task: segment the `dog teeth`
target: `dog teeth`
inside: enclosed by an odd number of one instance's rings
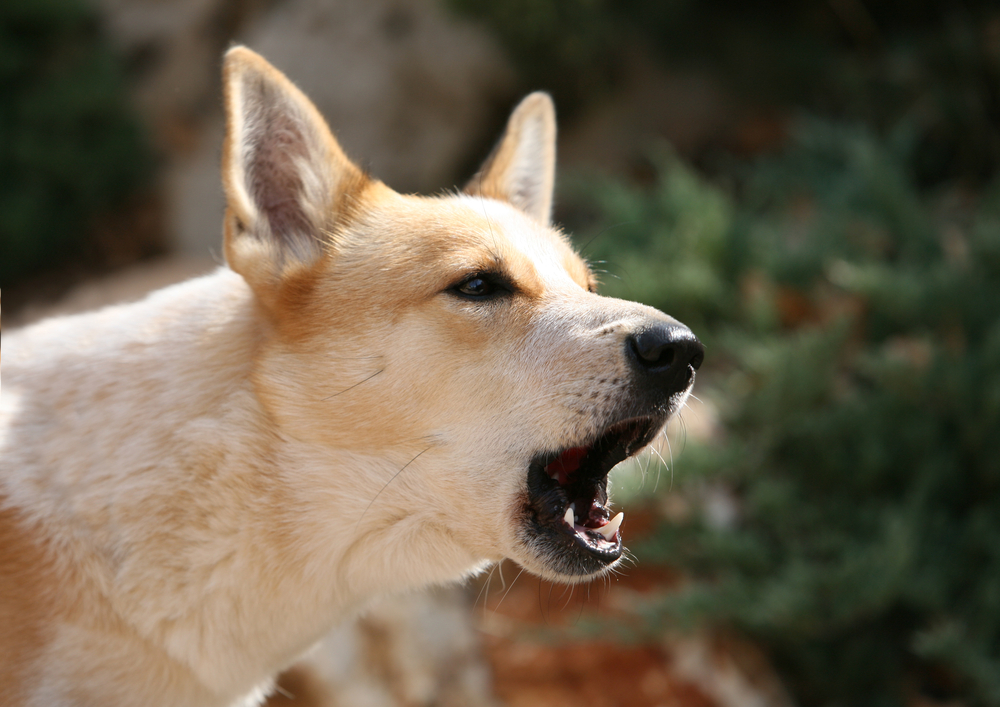
[[[574,504],[570,504],[567,508],[564,515],[563,520],[570,528],[574,528],[575,516],[575,511]]]
[[[595,529],[594,530],[602,535],[606,540],[611,541],[615,536],[623,520],[624,515],[623,512],[619,512],[605,525]]]

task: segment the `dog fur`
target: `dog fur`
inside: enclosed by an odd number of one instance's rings
[[[462,579],[505,557],[550,580],[583,581],[615,564],[593,565],[538,539],[539,520],[527,509],[527,470],[538,453],[577,446],[636,410],[650,408],[657,431],[684,402],[698,362],[683,361],[684,379],[647,401],[627,344],[652,326],[690,333],[666,315],[645,306],[597,296],[593,274],[550,221],[555,157],[555,114],[547,94],[531,94],[517,107],[495,152],[463,192],[433,198],[398,194],[350,163],[311,102],[259,55],[237,46],[225,56],[224,243],[227,266],[205,277],[160,290],[139,302],[46,321],[8,336],[0,405],[0,703],[6,707],[230,706],[259,704],[278,672],[290,665],[334,625],[373,596]]]

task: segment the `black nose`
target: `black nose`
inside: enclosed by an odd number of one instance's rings
[[[634,367],[660,384],[669,386],[671,393],[683,390],[691,380],[692,371],[697,370],[703,362],[704,352],[702,344],[688,328],[678,324],[656,324],[636,331],[627,338],[627,349]]]

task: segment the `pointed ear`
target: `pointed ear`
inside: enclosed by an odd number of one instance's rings
[[[225,54],[223,76],[226,122],[222,172],[227,204],[225,228],[225,253],[230,267],[244,276],[254,288],[279,277],[287,265],[312,263],[324,252],[326,234],[337,218],[336,208],[341,195],[365,179],[360,170],[347,159],[314,105],[282,74],[259,55],[244,47],[234,47]]]
[[[554,107],[550,96],[543,92],[535,92],[524,98],[511,115],[502,138],[482,167],[465,188],[466,193],[506,201],[545,224],[549,224],[554,184],[556,123]]]

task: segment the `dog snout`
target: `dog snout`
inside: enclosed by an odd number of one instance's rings
[[[680,392],[690,384],[693,374],[700,366],[704,357],[704,347],[692,331],[682,324],[659,324],[643,327],[629,334],[626,339],[626,354],[635,372],[648,383],[670,395]]]

